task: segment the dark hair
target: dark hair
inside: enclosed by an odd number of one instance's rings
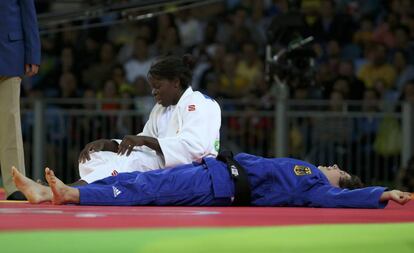
[[[158,59],[152,64],[150,69],[147,75],[157,79],[166,79],[171,81],[177,78],[180,80],[180,84],[183,89],[187,88],[190,84],[192,77],[192,69],[194,65],[194,60],[192,56],[188,54],[183,55],[185,56],[181,57],[171,55],[162,57]]]
[[[361,180],[358,176],[354,175],[349,176],[351,177],[341,177],[339,180],[339,187],[342,188],[350,189],[351,190],[364,187],[364,186]]]

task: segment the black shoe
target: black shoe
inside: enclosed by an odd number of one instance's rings
[[[6,200],[27,200],[25,196],[21,193],[23,192],[17,191],[14,192],[6,198],[8,199]]]

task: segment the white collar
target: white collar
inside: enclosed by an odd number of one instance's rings
[[[183,101],[183,100],[194,92],[191,86],[189,86],[182,95],[179,100],[177,104],[177,105],[181,104],[179,103]]]

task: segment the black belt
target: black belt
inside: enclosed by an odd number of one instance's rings
[[[237,206],[251,206],[251,192],[246,171],[233,157],[233,153],[230,151],[220,151],[216,159],[226,163],[230,174],[234,182],[235,186],[235,193],[234,200],[232,205]]]

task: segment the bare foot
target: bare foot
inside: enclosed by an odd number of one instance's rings
[[[67,203],[79,203],[79,190],[75,188],[65,185],[61,180],[56,177],[53,171],[46,167],[45,170],[45,176],[48,183],[51,189],[53,194],[52,201],[53,204],[60,205]]]
[[[28,178],[22,174],[13,166],[12,169],[12,175],[14,183],[19,190],[24,194],[30,203],[35,204],[53,200],[52,199],[52,193],[49,187],[44,186],[39,184]]]

